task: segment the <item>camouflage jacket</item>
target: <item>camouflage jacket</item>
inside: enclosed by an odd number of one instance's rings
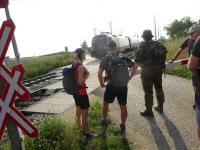
[[[167,51],[165,47],[163,45],[156,41],[149,41],[145,42],[141,42],[141,43],[139,47],[136,52],[136,55],[135,62],[141,65],[142,69],[148,68],[155,69],[163,69],[165,66],[166,55]]]

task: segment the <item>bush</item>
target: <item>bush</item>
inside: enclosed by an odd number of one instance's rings
[[[167,48],[168,51],[167,56],[167,61],[172,59],[177,51],[180,47],[180,46],[186,38],[184,37],[182,37],[182,38],[170,40],[165,42],[164,44]],[[167,68],[166,71],[166,73],[173,75],[174,75],[186,78],[191,79],[191,72],[187,69],[186,65],[182,65],[180,66],[175,67],[171,68]],[[178,59],[182,59],[190,57],[189,56],[187,51],[184,52],[180,55]]]
[[[35,138],[32,139],[26,136],[25,139],[25,146],[27,150],[73,150],[74,145],[76,142],[75,134],[74,129],[72,126],[68,125],[62,120],[58,118],[50,118],[45,120],[39,125],[38,130],[39,128],[39,137]]]
[[[3,143],[5,144],[0,143],[0,150],[11,150],[12,149],[11,146],[10,142],[8,143]]]
[[[39,130],[39,137],[37,138],[32,139],[26,136],[25,139],[25,145],[27,150],[97,150],[112,149],[110,150],[122,149],[131,150],[132,148],[126,140],[121,136],[119,127],[117,127],[113,124],[109,125],[110,126],[106,129],[100,126],[100,119],[102,116],[101,109],[101,104],[97,100],[91,107],[89,111],[89,123],[90,127],[94,132],[99,134],[99,136],[95,139],[91,141],[87,141],[81,132],[75,127],[71,124],[70,125],[58,118],[55,118],[47,119],[40,124],[38,128]]]

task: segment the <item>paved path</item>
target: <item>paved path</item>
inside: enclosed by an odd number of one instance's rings
[[[195,112],[192,107],[194,102],[193,97],[194,96],[193,91],[190,80],[185,79],[173,76],[167,75],[163,80],[164,89],[166,100],[164,107],[164,114],[160,114],[154,111],[155,119],[149,118],[141,117],[139,112],[144,109],[144,94],[142,88],[141,81],[139,75],[136,75],[133,79],[129,84],[128,105],[128,110],[127,131],[130,142],[134,144],[136,150],[199,150],[199,143],[197,139],[196,128]],[[111,106],[110,113],[115,119],[117,123],[120,123],[120,116],[119,107],[116,102]],[[102,97],[104,89],[98,88],[94,93]],[[154,104],[157,104],[156,99],[154,94]]]

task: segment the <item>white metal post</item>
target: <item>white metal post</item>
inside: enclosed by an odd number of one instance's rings
[[[20,56],[17,45],[15,37],[15,35],[13,35],[12,42],[13,47],[16,59],[18,64],[20,64],[21,63]],[[11,19],[8,7],[8,5],[5,9],[5,11],[7,19]]]
[[[9,120],[6,127],[7,127],[8,134],[11,144],[13,150],[25,150],[24,142],[23,138],[24,140],[21,130],[17,127],[18,126]],[[13,47],[15,56],[16,58],[17,63],[19,64],[21,63],[20,56],[17,45],[16,40],[14,35],[13,34],[12,43]],[[5,9],[5,11],[7,19],[11,19],[8,7],[8,5]]]

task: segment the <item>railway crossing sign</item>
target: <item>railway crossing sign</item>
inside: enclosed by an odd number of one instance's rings
[[[5,58],[6,53],[8,49],[9,44],[11,41],[14,33],[15,27],[14,22],[10,19],[8,20],[3,22],[2,26],[0,30],[0,79],[6,84],[6,88],[3,93],[0,97],[0,139],[2,138],[3,132],[5,128],[7,121],[10,119],[16,123],[26,134],[32,137],[36,137],[38,135],[38,131],[36,127],[35,128],[27,118],[13,106],[14,102],[17,97],[23,100],[27,100],[30,96],[30,93],[22,83],[22,79],[25,72],[25,71],[22,64],[20,64],[16,66],[11,71],[2,63]]]
[[[0,8],[6,8],[8,5],[8,0],[0,0]]]

